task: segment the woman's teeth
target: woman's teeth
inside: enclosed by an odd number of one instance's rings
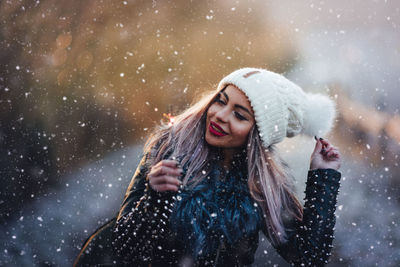
[[[224,133],[222,132],[217,128],[213,125],[210,126],[215,130],[220,133]]]

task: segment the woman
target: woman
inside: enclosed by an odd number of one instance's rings
[[[222,79],[216,91],[210,93],[177,117],[172,125],[160,125],[145,144],[145,154],[130,184],[115,224],[112,244],[117,257],[114,263],[131,265],[150,266],[245,266],[254,262],[254,255],[258,245],[258,235],[261,230],[283,258],[295,266],[321,266],[327,263],[332,246],[336,199],[341,175],[338,171],[341,159],[339,151],[326,140],[318,139],[312,155],[308,175],[304,208],[295,195],[292,177],[287,165],[277,154],[274,146],[286,137],[292,137],[300,133],[322,136],[332,128],[335,115],[335,104],[328,97],[317,94],[308,94],[296,85],[280,75],[263,69],[245,68],[236,71]]]

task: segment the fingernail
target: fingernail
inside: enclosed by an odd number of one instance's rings
[[[314,137],[317,142],[318,140],[316,136],[315,135]]]
[[[325,140],[321,137],[318,139],[323,140]]]

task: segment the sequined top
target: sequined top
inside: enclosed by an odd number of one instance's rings
[[[193,255],[187,252],[188,242],[193,242],[192,237],[188,236],[184,241],[171,226],[170,218],[174,210],[174,205],[182,196],[182,190],[177,194],[172,192],[160,193],[151,190],[146,183],[146,177],[148,170],[146,163],[146,157],[143,157],[129,186],[119,214],[114,232],[113,248],[121,264],[137,264],[150,263],[154,266],[176,266],[186,260],[193,260]],[[322,266],[326,264],[331,253],[335,221],[336,200],[340,183],[341,173],[333,169],[318,169],[309,171],[306,185],[303,221],[292,220],[285,225],[285,231],[288,238],[287,242],[275,247],[277,251],[286,261],[295,266]],[[213,266],[244,266],[254,262],[254,255],[258,245],[258,230],[249,234],[244,233],[238,244],[234,246],[226,246],[227,242],[220,241],[214,254],[200,257],[196,263],[200,266],[206,265]],[[260,224],[259,229],[269,238],[265,224]],[[239,178],[247,179],[246,174],[240,173]]]

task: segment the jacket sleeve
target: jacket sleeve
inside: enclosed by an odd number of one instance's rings
[[[149,152],[148,154],[143,155],[141,160],[132,178],[127,190],[121,207],[117,218],[117,222],[123,216],[127,214],[134,209],[137,203],[144,194],[144,191],[146,187],[146,177],[150,169],[148,165],[147,161],[149,157]]]
[[[336,208],[337,195],[339,190],[340,184],[341,173],[333,169],[318,169],[308,171],[308,176],[305,193],[305,202],[303,212],[303,221],[292,220],[286,229],[287,241],[275,247],[277,251],[286,261],[295,266],[323,266],[328,263],[328,260],[331,254],[334,230],[336,219],[334,212]],[[265,226],[262,231],[268,237]]]
[[[125,194],[125,196],[118,215],[116,220],[118,221],[124,216],[133,211],[133,209],[137,206],[138,202],[145,194],[147,182],[146,179],[149,172],[151,168],[149,161],[150,157],[154,157],[157,151],[165,140],[165,138],[160,140],[152,147],[150,152],[143,154],[138,166],[133,176]]]
[[[136,208],[141,201],[145,197],[146,183],[146,179],[149,169],[147,162],[149,154],[145,154],[142,158],[132,178],[127,190],[113,230],[112,243],[115,257],[118,261],[118,264],[125,265],[139,260],[133,256],[130,251],[136,251],[134,242],[137,240],[132,240],[133,235],[132,230],[136,232],[133,226],[137,226],[139,222],[137,219],[139,216]]]
[[[129,186],[120,210],[113,233],[113,247],[115,255],[120,263],[133,265],[144,262],[150,262],[153,257],[154,246],[159,237],[164,231],[164,225],[167,223],[164,217],[166,212],[171,208],[165,205],[165,197],[170,194],[156,192],[149,186],[146,178],[151,167],[148,160],[151,155],[147,154],[143,156],[138,166]],[[153,151],[157,150],[160,142],[151,150]],[[172,201],[167,202],[172,204]]]

